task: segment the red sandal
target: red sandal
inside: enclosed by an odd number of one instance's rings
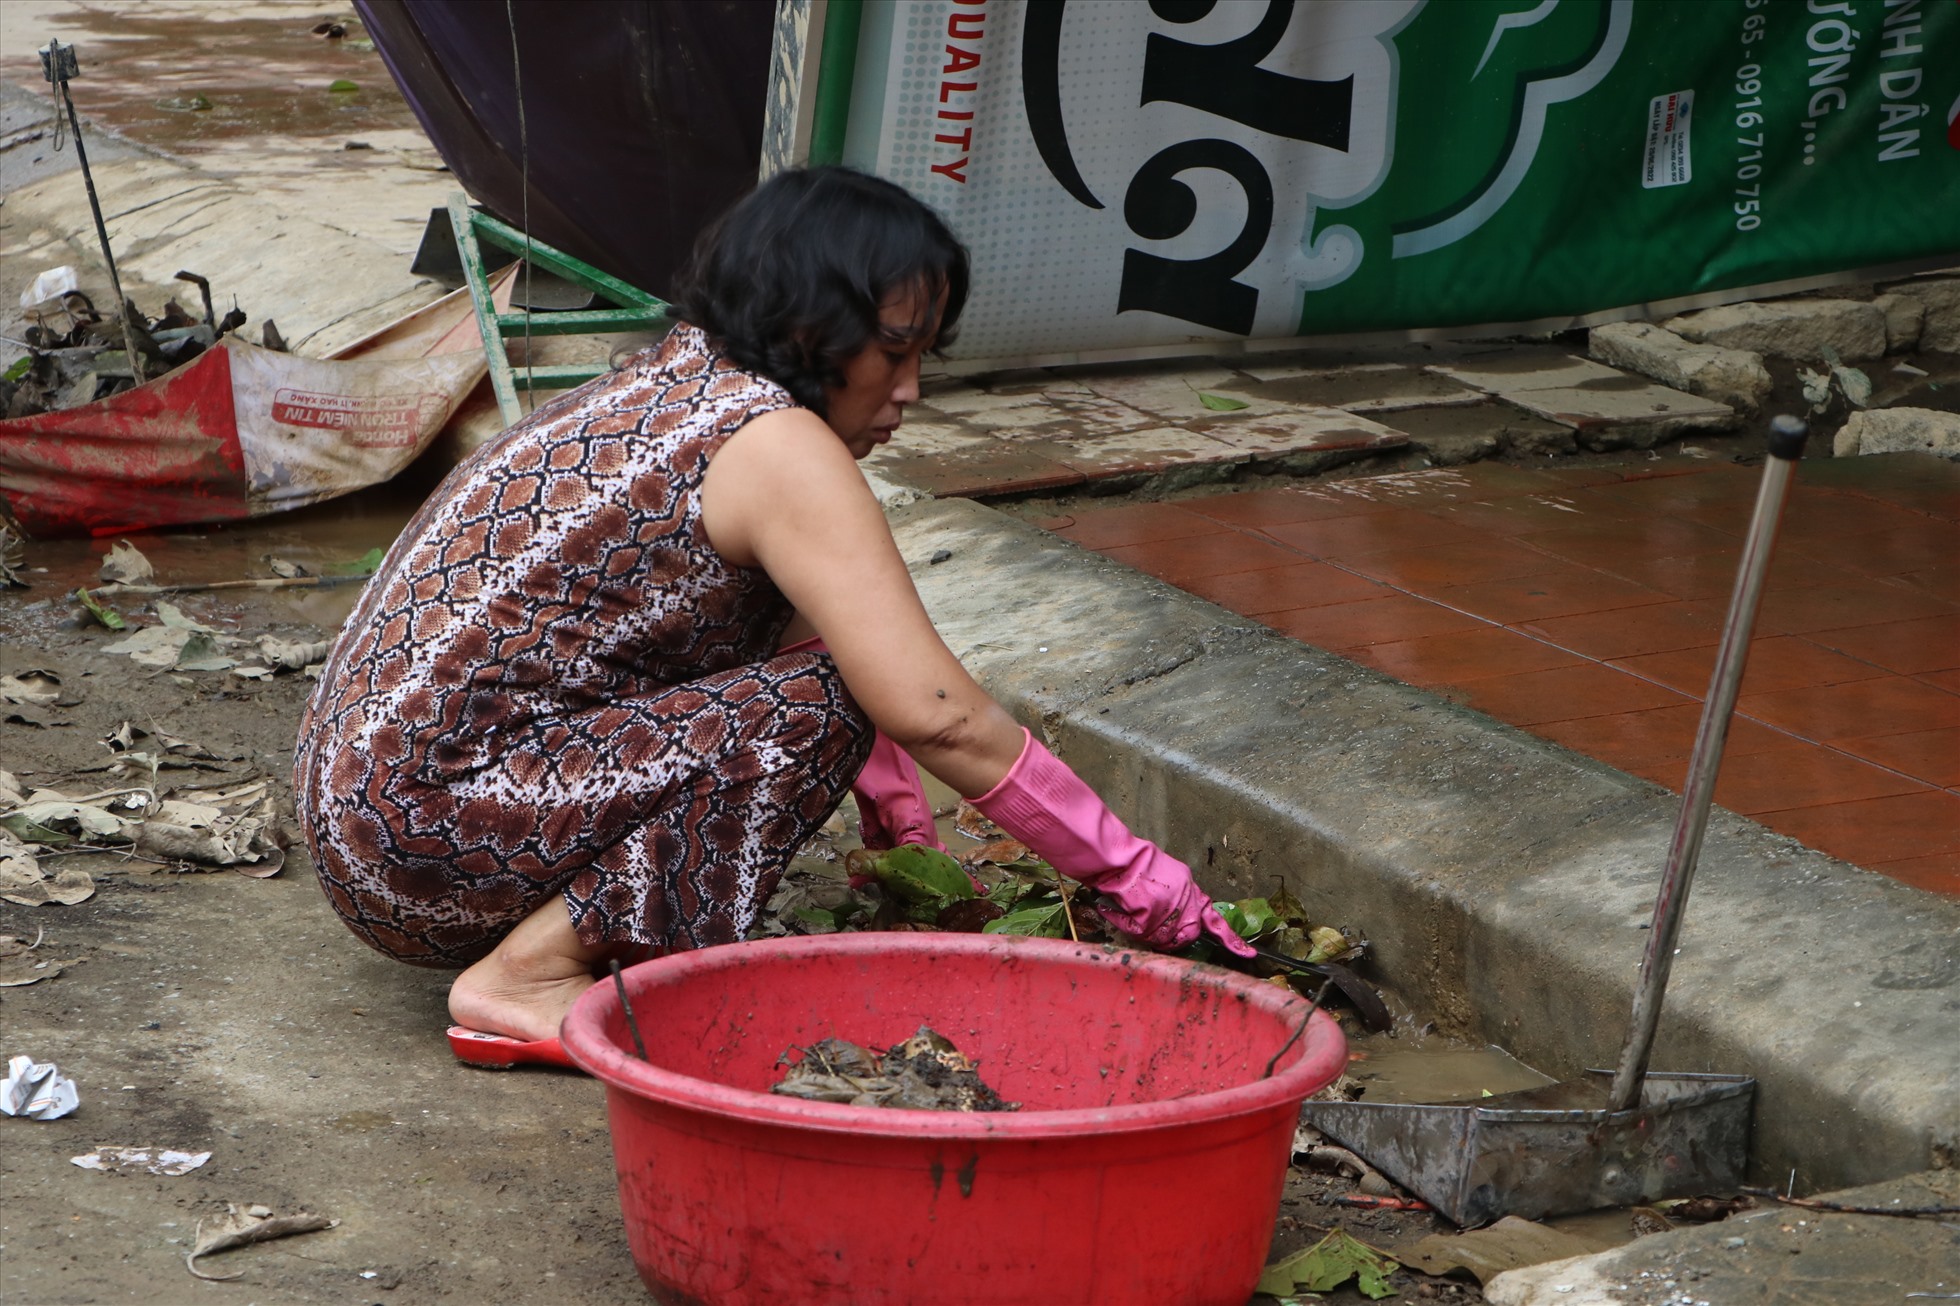
[[[495,1069],[511,1069],[521,1065],[543,1065],[578,1069],[556,1037],[531,1041],[525,1041],[502,1035],[478,1031],[458,1025],[449,1027],[447,1037],[451,1050],[458,1059],[473,1066]]]

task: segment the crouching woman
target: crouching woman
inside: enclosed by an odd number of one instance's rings
[[[1242,951],[1184,865],[1137,836],[972,680],[935,632],[856,461],[900,432],[904,406],[917,399],[921,356],[951,340],[967,291],[967,254],[939,218],[898,186],[842,168],[780,173],[731,210],[701,241],[676,306],[683,322],[620,370],[542,407],[460,465],[418,512],[388,554],[333,648],[304,719],[294,768],[297,805],[322,886],[336,913],[368,945],[407,964],[461,969],[448,998],[459,1055],[501,1041],[553,1060],[558,1022],[605,962],[740,941],[793,854],[855,785],[873,843],[935,841],[914,759],[1066,874],[1104,893],[1117,927],[1155,947],[1182,947],[1203,932]]]

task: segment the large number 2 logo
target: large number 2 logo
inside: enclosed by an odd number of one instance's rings
[[[1234,278],[1254,261],[1269,237],[1274,208],[1273,186],[1264,166],[1246,147],[1220,138],[1177,142],[1148,159],[1131,179],[1122,210],[1130,231],[1148,241],[1168,241],[1190,230],[1198,215],[1198,193],[1178,175],[1207,168],[1232,176],[1246,194],[1247,214],[1239,234],[1221,251],[1199,259],[1170,259],[1131,247],[1125,254],[1117,311],[1145,310],[1244,336],[1253,330],[1259,291]],[[1258,67],[1284,36],[1293,18],[1294,0],[1271,0],[1254,30],[1230,41],[1203,46],[1153,32],[1147,38],[1139,103],[1175,102],[1273,135],[1347,151],[1353,100],[1353,77],[1328,82],[1289,76]],[[1023,31],[1023,91],[1031,135],[1049,171],[1077,202],[1096,209],[1105,207],[1086,184],[1072,155],[1062,115],[1059,70],[1061,40],[1067,0],[1029,0]],[[1217,0],[1150,0],[1159,19],[1182,26],[1210,15]]]

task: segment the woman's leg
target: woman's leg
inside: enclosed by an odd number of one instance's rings
[[[448,998],[449,1015],[458,1023],[475,1030],[532,1040],[556,1036],[560,1022],[576,998],[594,982],[593,967],[615,949],[610,946],[581,943],[573,928],[563,895],[553,894],[512,930],[489,954],[464,970],[453,985]]]
[[[873,735],[826,656],[802,652],[711,675],[697,682],[535,725],[512,743],[499,765],[452,784],[432,787],[366,764],[300,797],[321,882],[335,911],[372,947],[410,964],[466,967],[451,996],[451,1014],[469,1028],[527,1038],[548,1036],[600,962],[739,940],[796,850],[832,811],[860,770]]]

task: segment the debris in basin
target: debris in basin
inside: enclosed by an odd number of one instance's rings
[[[222,318],[214,318],[208,280],[182,271],[176,277],[198,285],[204,296],[205,315],[202,321],[174,300],[167,300],[160,315],[150,319],[128,300],[121,311],[105,316],[92,298],[78,287],[71,267],[44,272],[23,296],[21,341],[31,349],[6,376],[0,404],[6,418],[19,418],[78,408],[113,396],[193,361],[246,321],[247,315],[235,307]],[[57,285],[65,288],[31,301],[29,297]],[[142,374],[130,365],[133,348]],[[66,272],[68,277],[49,281],[50,274]]]
[[[289,1216],[278,1216],[268,1207],[256,1204],[244,1206],[227,1202],[227,1214],[213,1221],[208,1232],[200,1219],[196,1228],[193,1248],[186,1256],[186,1267],[194,1277],[210,1281],[227,1281],[243,1278],[242,1272],[225,1275],[205,1274],[196,1264],[199,1258],[235,1248],[300,1234],[333,1229],[340,1221],[301,1211]]]
[[[0,1082],[0,1113],[39,1120],[53,1120],[76,1111],[79,1101],[78,1089],[74,1082],[61,1075],[54,1062],[40,1063],[25,1055],[17,1055],[9,1060],[7,1075]]]
[[[1061,877],[1019,841],[999,836],[955,857],[918,844],[891,850],[852,849],[843,858],[849,886],[806,864],[837,856],[829,835],[818,834],[789,868],[754,926],[751,937],[843,932],[936,930],[1113,943],[1123,942],[1076,884]],[[1331,978],[1369,1030],[1387,1028],[1392,1016],[1372,986],[1342,964],[1365,956],[1368,941],[1351,932],[1309,922],[1299,904],[1282,888],[1269,897],[1213,904],[1229,926],[1265,952],[1261,959],[1247,964],[1207,944],[1196,945],[1186,955],[1242,969],[1263,977],[1288,976],[1297,988]]]
[[[810,1100],[857,1106],[961,1112],[999,1112],[1019,1110],[1018,1104],[1005,1102],[979,1077],[976,1063],[961,1053],[951,1041],[924,1025],[911,1037],[880,1053],[839,1038],[827,1038],[807,1048],[790,1048],[781,1060],[787,1062],[792,1052],[802,1052],[801,1059],[791,1063],[784,1079],[770,1088],[772,1093]]]
[[[1322,1293],[1353,1280],[1358,1291],[1373,1301],[1396,1294],[1387,1279],[1399,1268],[1398,1263],[1344,1231],[1336,1229],[1311,1246],[1266,1267],[1257,1285],[1257,1291],[1287,1298],[1298,1292]]]
[[[204,1165],[213,1155],[209,1151],[194,1153],[146,1146],[98,1146],[87,1153],[71,1158],[71,1163],[80,1168],[122,1174],[144,1173],[159,1176],[180,1176]]]

